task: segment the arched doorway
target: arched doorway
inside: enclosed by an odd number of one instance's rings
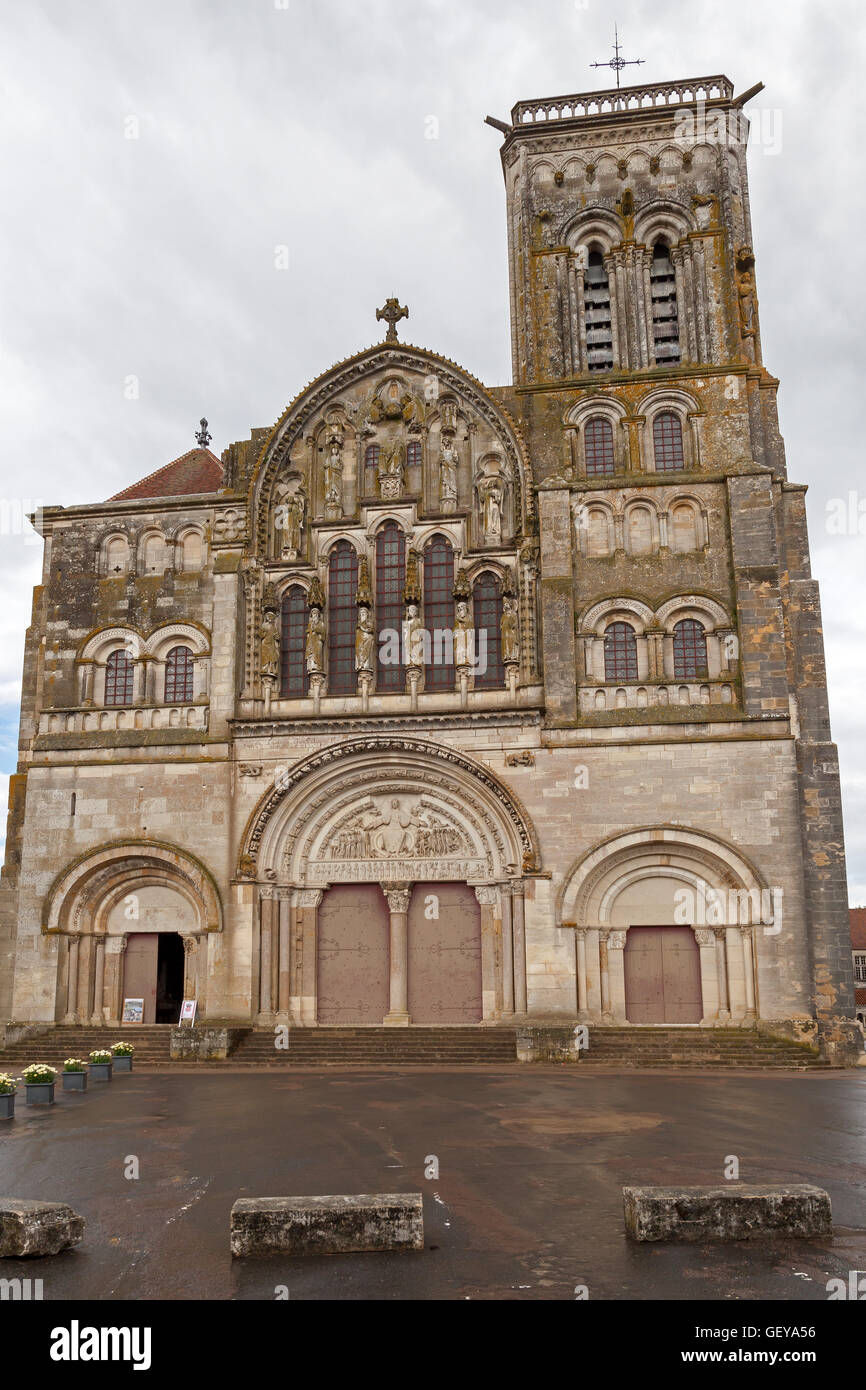
[[[176,932],[136,932],[130,934],[123,956],[122,999],[142,999],[144,1003],[143,1023],[178,1023],[184,991],[184,958],[183,938]]]
[[[700,956],[694,933],[689,927],[665,926],[634,926],[628,930],[624,952],[625,1010],[627,1022],[637,1024],[700,1024],[703,1014]]]
[[[432,1025],[478,1023],[482,1017],[482,984],[480,907],[474,890],[465,883],[431,882],[415,883],[408,912],[408,1010],[413,1023]]]

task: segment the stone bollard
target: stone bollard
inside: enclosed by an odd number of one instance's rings
[[[424,1244],[422,1195],[418,1194],[378,1194],[238,1199],[232,1208],[230,1222],[231,1252],[233,1256],[263,1255],[278,1252],[296,1255],[360,1252],[421,1250]]]
[[[770,1185],[733,1183],[718,1187],[623,1187],[626,1232],[631,1239],[641,1242],[676,1241],[731,1241],[769,1237],[811,1237],[832,1235],[831,1203],[827,1192],[810,1184]]]
[[[0,1198],[0,1257],[43,1256],[54,1255],[82,1240],[85,1228],[84,1218],[77,1214],[66,1204],[24,1199]]]

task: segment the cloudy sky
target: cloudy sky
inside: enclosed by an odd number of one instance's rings
[[[487,112],[505,119],[516,100],[608,85],[588,64],[609,58],[616,18],[627,57],[644,57],[641,80],[727,73],[740,91],[763,79],[766,89],[748,110],[763,134],[751,151],[751,186],[765,362],[782,381],[779,403],[791,479],[808,483],[814,570],[822,583],[834,734],[840,744],[852,903],[866,903],[866,745],[865,487],[861,444],[863,276],[864,28],[858,3],[790,0],[332,0],[8,0],[0,9],[0,186],[3,190],[0,272],[0,502],[4,511],[0,555],[0,770],[15,768],[21,649],[41,552],[19,520],[33,505],[99,501],[185,451],[201,414],[210,419],[215,451],[275,420],[297,389],[334,362],[381,338],[374,311],[392,293],[411,307],[405,337],[455,359],[492,386],[510,380],[504,203],[497,133],[482,123]],[[852,511],[840,535],[828,527],[835,500]]]

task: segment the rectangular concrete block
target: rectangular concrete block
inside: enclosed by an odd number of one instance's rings
[[[296,1255],[316,1255],[371,1251],[399,1251],[424,1249],[422,1195],[418,1194],[375,1194],[239,1199],[232,1207],[230,1225],[232,1256],[263,1255],[278,1252]]]
[[[677,1241],[731,1241],[772,1236],[801,1237],[832,1235],[831,1203],[827,1192],[811,1184],[767,1185],[734,1183],[719,1187],[623,1187],[626,1233],[638,1242]]]
[[[0,1257],[43,1256],[55,1255],[65,1249],[80,1242],[84,1235],[85,1221],[66,1204],[24,1199],[0,1198]]]

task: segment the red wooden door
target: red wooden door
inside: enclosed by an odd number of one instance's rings
[[[430,882],[416,884],[410,902],[408,924],[408,1007],[412,1023],[429,1025],[477,1023],[482,1016],[480,909],[474,890],[463,883]]]
[[[699,950],[692,929],[685,927],[632,927],[628,932],[624,956],[626,1015],[630,1023],[699,1023],[703,1013]]]
[[[143,1023],[152,1023],[156,1022],[156,1006],[159,933],[130,933],[123,959],[123,998],[144,999]]]
[[[332,886],[324,895],[318,914],[318,1023],[328,1025],[381,1024],[389,1009],[389,911],[384,895],[377,884]]]

